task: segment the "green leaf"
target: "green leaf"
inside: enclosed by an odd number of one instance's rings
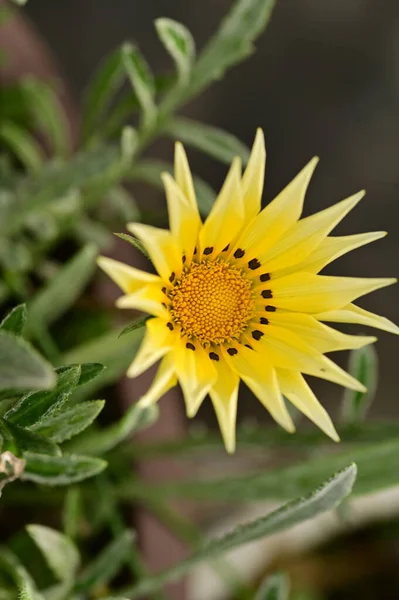
[[[125,75],[125,70],[123,65],[121,48],[119,47],[113,52],[101,63],[85,91],[83,101],[83,138],[87,141],[90,136],[96,133],[97,127],[102,126],[104,118],[117,92],[122,85]]]
[[[173,167],[168,163],[157,160],[141,160],[134,168],[130,174],[130,179],[145,182],[163,191],[163,186],[161,178],[161,173],[166,172],[173,174]],[[214,203],[215,199],[215,192],[205,181],[195,175],[193,178],[199,208],[201,213],[205,216],[208,214]]]
[[[79,534],[82,516],[82,494],[79,485],[74,487],[69,487],[65,495],[65,500],[64,500],[62,517],[64,533],[68,537],[72,539],[77,538]]]
[[[27,131],[10,121],[3,121],[0,125],[0,140],[8,146],[22,164],[26,170],[33,173],[41,169],[44,159],[42,151],[39,145],[36,141]]]
[[[27,316],[26,304],[22,304],[13,308],[0,323],[0,330],[7,331],[11,333],[16,336],[22,335],[23,329],[26,322]]]
[[[35,589],[30,579],[25,579],[21,581],[18,587],[18,596],[19,600],[41,600],[42,596]],[[18,3],[23,4],[24,2],[21,3],[21,0],[18,0]]]
[[[189,80],[195,57],[195,45],[194,40],[190,32],[185,26],[178,22],[168,18],[160,18],[155,21],[155,25],[159,36],[162,42],[173,59],[176,65],[180,84],[186,84]]]
[[[216,33],[206,46],[200,56],[193,71],[190,86],[190,97],[197,94],[214,80],[221,78],[226,70],[251,55],[253,51],[253,42],[256,38],[268,24],[276,0],[237,0],[230,11],[221,24]]]
[[[105,469],[107,465],[106,461],[94,457],[78,455],[65,455],[61,457],[52,457],[39,454],[28,453],[25,455],[26,463],[25,470],[21,478],[26,481],[32,481],[36,483],[52,486],[60,486],[69,485],[86,479],[95,476]]]
[[[11,422],[1,418],[0,421],[0,434],[3,440],[1,451],[11,451],[14,455],[19,456],[28,451],[36,453],[54,455],[60,455],[60,451],[57,445],[52,441],[43,436],[23,428]]]
[[[56,415],[46,419],[35,427],[36,432],[55,442],[60,443],[70,439],[83,431],[91,425],[103,408],[105,404],[105,400],[95,400],[82,403],[75,406],[69,410],[60,412]]]
[[[21,477],[26,465],[26,463],[24,459],[19,458],[9,451],[6,451],[0,454],[0,497],[4,487],[9,483]]]
[[[136,151],[138,147],[138,136],[137,132],[133,127],[129,126],[125,126],[122,131],[121,138],[121,156],[123,163],[127,167],[129,167],[133,160]]]
[[[151,318],[153,318],[151,316],[147,316],[142,318],[135,321],[124,328],[119,335],[119,337],[120,337],[145,326],[146,322]]]
[[[207,541],[193,554],[179,563],[153,576],[146,578],[130,590],[129,597],[134,598],[151,593],[161,588],[166,583],[177,579],[188,573],[198,562],[213,560],[221,555],[242,545],[286,529],[326,511],[334,508],[346,497],[351,493],[357,472],[356,465],[352,464],[334,475],[317,489],[308,495],[291,501],[269,514],[253,521],[239,526],[231,532],[221,537]]]
[[[134,237],[130,235],[122,233],[115,233],[115,235],[127,242],[129,243],[138,250],[145,256],[149,259],[150,259],[149,255],[141,241]]]
[[[375,349],[373,345],[369,345],[359,349],[354,350],[350,353],[349,364],[349,371],[352,376],[363,384],[367,389],[366,393],[350,390],[345,390],[342,408],[342,422],[351,424],[358,422],[364,419],[376,394],[378,379],[378,357]]]
[[[28,327],[33,331],[36,322],[42,323],[48,325],[52,323],[67,311],[81,294],[95,271],[96,265],[97,247],[90,244],[81,249],[55,276],[46,286],[37,292],[29,307]]]
[[[108,584],[123,566],[131,551],[134,536],[132,532],[126,530],[106,547],[94,560],[93,562],[86,567],[80,576],[75,587],[75,592],[89,591],[98,587]]]
[[[72,541],[63,534],[48,527],[33,524],[26,527],[29,534],[40,550],[48,566],[56,578],[61,581],[68,580],[72,581],[74,578],[80,563],[80,559],[78,551]]]
[[[90,454],[102,455],[112,449],[128,437],[147,427],[151,426],[159,416],[159,411],[157,405],[143,406],[138,402],[129,407],[129,408],[118,422],[100,431],[85,435],[84,438],[73,443],[73,450]]]
[[[283,574],[279,573],[271,576],[268,576],[258,590],[254,599],[255,600],[289,600],[289,593],[290,589],[289,580],[287,576]]]
[[[249,157],[249,150],[237,137],[221,129],[198,122],[182,117],[177,117],[170,120],[166,126],[165,131],[172,139],[177,139],[188,145],[198,149],[225,163],[230,164],[234,157],[239,156],[245,165]]]
[[[53,90],[49,85],[30,76],[24,76],[21,86],[21,89],[26,101],[26,104],[36,123],[39,128],[46,136],[51,145],[54,154],[58,156],[66,156],[70,142],[69,135],[69,129],[65,115],[57,96]]]
[[[0,331],[0,388],[6,388],[25,389],[38,388],[47,389],[52,387],[55,382],[55,375],[50,364],[42,358],[30,344],[20,338],[17,338],[5,331]]]
[[[48,418],[56,413],[64,404],[78,383],[80,375],[80,366],[73,366],[66,369],[64,367],[57,375],[57,380],[56,387],[49,391],[39,391],[28,393],[21,398],[9,409],[5,415],[6,419],[23,427],[30,427],[41,424]]]
[[[60,374],[68,370],[72,367],[77,367],[80,369],[80,373],[79,378],[76,385],[79,386],[84,385],[95,379],[101,375],[106,368],[105,366],[99,363],[85,363],[81,364],[70,364],[62,366],[57,368],[57,374]]]
[[[148,65],[140,51],[130,43],[125,43],[122,48],[122,57],[124,68],[143,112],[144,122],[145,126],[150,125],[154,121],[156,114],[156,107],[154,102],[155,90],[155,81]]]

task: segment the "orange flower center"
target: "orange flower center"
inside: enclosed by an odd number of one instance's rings
[[[171,301],[171,312],[174,322],[181,326],[183,334],[190,338],[197,338],[203,345],[228,343],[233,339],[238,339],[254,314],[255,304],[250,280],[245,277],[242,270],[221,260],[215,260],[192,264],[182,275],[168,295]]]

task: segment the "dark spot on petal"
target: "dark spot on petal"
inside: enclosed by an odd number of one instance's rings
[[[229,249],[230,245],[231,244],[227,244],[223,250],[221,251],[224,252],[225,252]]]
[[[270,290],[264,290],[261,292],[261,296],[266,299],[272,298],[273,296],[272,291]]]
[[[196,255],[197,253],[197,247],[195,247],[194,250],[193,254]]]
[[[264,334],[262,331],[258,330],[254,330],[253,332],[252,330],[252,337],[256,340],[260,340],[261,338]]]
[[[271,305],[266,305],[265,307],[265,311],[270,312],[274,312],[276,311],[276,307]]]
[[[210,359],[212,360],[219,361],[219,355],[214,352],[210,352],[209,355]]]
[[[261,264],[258,259],[254,258],[255,259],[251,259],[248,263],[248,267],[253,270],[254,270],[258,269],[261,265]]]
[[[324,373],[326,372],[326,369],[325,368],[321,368],[320,371]]]
[[[170,331],[173,331],[174,328],[172,323],[170,322],[167,323],[167,327],[168,327]]]
[[[174,281],[175,277],[175,273],[173,272],[172,272],[169,278],[169,281],[172,283]]]
[[[227,351],[230,356],[232,356],[238,353],[238,350],[235,348],[228,348]]]
[[[186,261],[186,255],[184,255],[183,254],[182,259],[183,265]]]
[[[260,323],[265,325],[269,324],[269,320],[267,318],[263,317],[260,318]]]
[[[165,308],[167,308],[167,307],[166,303],[162,302],[162,306]]]
[[[165,295],[167,291],[167,289],[168,288],[164,287],[163,286],[162,291]]]
[[[269,281],[270,279],[270,275],[269,273],[265,273],[260,276],[260,281],[265,282],[265,281]]]
[[[245,348],[246,347],[252,350],[253,349],[251,345],[247,344],[245,344]]]
[[[245,251],[239,248],[240,249],[237,249],[234,253],[234,257],[238,259],[239,258],[243,257],[245,253]]]
[[[214,248],[212,247],[206,247],[203,252],[205,256],[206,255],[210,255],[213,251]]]
[[[194,344],[191,343],[191,342],[187,342],[189,343],[186,343],[186,348],[190,349],[191,350],[195,350],[195,348]]]

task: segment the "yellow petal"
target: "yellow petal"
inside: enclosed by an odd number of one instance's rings
[[[165,300],[165,296],[163,293],[159,284],[148,284],[142,286],[140,289],[133,293],[122,296],[116,300],[116,305],[118,308],[139,310],[168,320],[169,314],[166,308],[162,304]]]
[[[192,208],[198,211],[196,197],[191,172],[185,151],[183,146],[179,141],[175,145],[175,152],[174,169],[175,179],[177,183],[187,200],[187,201]]]
[[[236,430],[237,400],[238,399],[239,377],[231,369],[224,360],[220,360],[214,364],[217,372],[217,379],[209,392],[215,411],[221,431],[226,449],[229,454],[235,452]]]
[[[235,355],[231,356],[224,350],[224,356],[231,369],[236,372],[270,413],[273,418],[284,428],[289,432],[293,432],[295,428],[294,424],[288,412],[280,391],[275,370],[264,354],[241,345],[236,347],[238,351]]]
[[[244,222],[244,208],[241,184],[241,163],[239,159],[235,158],[221,190],[213,206],[209,215],[200,231],[199,239],[200,239],[201,252],[206,248],[213,248],[213,257],[220,252],[236,237],[243,226]]]
[[[366,192],[362,191],[332,206],[300,221],[274,246],[271,249],[268,240],[265,241],[265,247],[260,246],[258,259],[265,264],[269,272],[288,267],[298,263],[306,259],[309,255],[317,246],[363,197]]]
[[[266,335],[273,334],[275,326],[284,328],[294,332],[313,348],[319,352],[324,353],[341,350],[356,349],[376,341],[376,338],[371,336],[364,336],[348,335],[322,324],[313,317],[307,314],[289,313],[284,313],[276,312],[269,315],[269,325],[262,328]]]
[[[194,248],[197,243],[197,237],[201,222],[197,206],[198,205],[189,203],[182,191],[173,178],[167,173],[162,173],[162,179],[165,187],[168,209],[170,226],[173,236],[180,241],[181,254],[185,254],[188,264],[190,263],[193,253]]]
[[[97,265],[126,293],[130,293],[135,291],[146,283],[155,282],[160,282],[160,278],[153,274],[142,271],[131,266],[107,257],[100,256],[97,260]]]
[[[176,276],[180,275],[182,265],[182,259],[181,250],[177,239],[167,230],[160,229],[152,226],[136,223],[129,223],[126,227],[131,232],[139,238],[143,243],[159,275],[167,281],[173,272]]]
[[[143,397],[139,400],[138,404],[142,406],[148,406],[158,401],[166,392],[177,384],[177,378],[174,370],[174,366],[168,353],[161,361],[157,372],[150,387]]]
[[[270,282],[273,295],[273,299],[268,303],[279,307],[297,312],[318,313],[338,309],[344,306],[363,295],[395,283],[397,279],[391,278],[361,278],[325,276],[302,272],[298,273]]]
[[[316,319],[323,321],[359,324],[375,328],[395,334],[399,335],[399,327],[387,318],[368,311],[353,304],[346,305],[339,310],[328,311],[314,315]]]
[[[182,389],[186,405],[187,417],[194,417],[202,402],[217,379],[217,373],[212,361],[206,352],[199,343],[189,342],[185,339],[179,339],[173,351],[173,357],[177,376]],[[195,347],[195,351],[186,347],[186,343],[192,343]]]
[[[301,215],[305,196],[308,185],[318,160],[315,156],[274,200],[265,207],[253,221],[249,223],[236,245],[246,250],[248,255],[256,255],[261,246],[264,253],[267,248],[272,247],[297,221]]]
[[[261,201],[264,183],[266,156],[265,144],[263,132],[260,128],[258,128],[248,163],[242,179],[242,186],[244,202],[245,218],[247,222],[258,214],[261,208]]]
[[[357,248],[382,238],[386,236],[386,232],[371,232],[347,236],[333,237],[326,237],[311,253],[304,261],[273,273],[274,278],[282,277],[297,271],[304,271],[313,273],[317,273],[327,265],[341,256]]]
[[[127,377],[135,377],[142,373],[155,363],[171,349],[175,343],[176,335],[175,331],[170,331],[166,324],[165,320],[158,318],[154,318],[147,321],[145,328],[146,328],[143,340],[139,349],[127,372]]]
[[[300,373],[294,371],[284,370],[277,370],[278,381],[283,395],[322,430],[328,436],[333,440],[339,442],[339,437],[327,412],[322,406]]]
[[[294,332],[282,328],[270,327],[268,334],[263,337],[261,341],[256,344],[254,352],[263,356],[263,362],[268,361],[276,367],[298,371],[321,378],[358,391],[365,392],[365,387],[325,356],[313,348]]]

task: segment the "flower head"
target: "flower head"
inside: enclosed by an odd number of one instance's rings
[[[135,377],[161,359],[155,379],[141,402],[154,403],[170,388],[180,382],[189,416],[193,417],[208,393],[214,406],[227,450],[234,451],[236,415],[239,382],[243,380],[280,425],[291,432],[295,429],[284,399],[292,403],[336,442],[338,437],[330,418],[313,393],[302,374],[316,376],[355,390],[365,391],[362,385],[324,355],[329,352],[357,348],[375,341],[374,337],[346,335],[322,322],[360,323],[398,334],[399,329],[388,320],[351,304],[359,297],[395,282],[395,279],[371,279],[327,276],[318,274],[326,265],[347,252],[383,237],[386,232],[375,232],[330,238],[330,232],[361,199],[365,192],[360,192],[314,215],[300,220],[306,189],[318,160],[314,158],[270,204],[261,210],[265,163],[264,133],[258,130],[249,161],[243,175],[239,158],[234,159],[223,186],[207,219],[202,223],[198,209],[190,168],[182,144],[176,143],[174,177],[163,173],[170,223],[169,231],[142,224],[128,224],[127,228],[144,244],[158,274],[154,275],[104,257],[99,258],[99,265],[119,286],[125,294],[116,301],[119,308],[139,309],[154,316],[146,322],[146,331],[142,345],[128,371],[128,376]]]

